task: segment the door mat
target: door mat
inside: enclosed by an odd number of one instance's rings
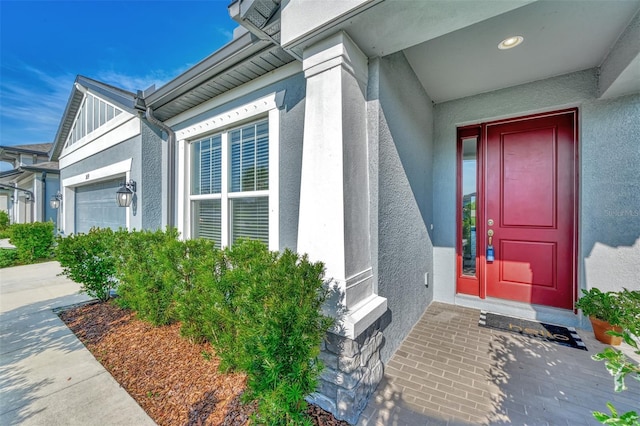
[[[480,317],[478,325],[482,327],[491,328],[515,333],[524,336],[550,342],[583,350],[588,350],[586,346],[579,336],[575,328],[549,324],[517,318],[481,311]]]

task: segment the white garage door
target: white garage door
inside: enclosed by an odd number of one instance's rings
[[[85,186],[77,187],[75,193],[75,233],[87,233],[92,227],[109,228],[116,230],[121,227],[126,227],[126,208],[119,207],[116,202],[116,192],[125,178],[119,178],[119,179],[102,182]]]

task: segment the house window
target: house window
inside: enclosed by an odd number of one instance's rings
[[[250,238],[269,243],[269,121],[265,119],[190,143],[191,157],[190,199],[191,203],[191,235],[196,238],[200,237],[213,240],[218,247],[233,243],[240,238]]]

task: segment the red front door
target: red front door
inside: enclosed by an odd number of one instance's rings
[[[484,158],[484,201],[483,224],[479,228],[484,235],[478,235],[478,250],[485,250],[489,239],[488,234],[493,231],[492,243],[495,261],[486,260],[485,279],[486,296],[569,309],[573,309],[575,274],[575,215],[576,111],[572,110],[541,116],[490,123],[483,126]]]

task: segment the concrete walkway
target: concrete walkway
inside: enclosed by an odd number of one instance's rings
[[[632,410],[640,411],[640,383],[629,376],[626,381],[629,390],[619,393],[613,392],[613,379],[606,370],[603,362],[592,361],[591,356],[606,347],[594,339],[592,331],[578,330],[589,351],[575,349],[478,326],[479,310],[433,302],[385,367],[385,375],[359,421],[359,426],[492,425],[561,425],[568,426],[600,424],[590,414],[595,410],[607,412],[606,402],[611,401],[621,413]]]
[[[16,247],[9,242],[9,239],[0,239],[0,249],[15,249]]]
[[[151,425],[155,424],[130,396],[112,377],[54,313],[52,309],[88,300],[88,296],[78,294],[80,285],[58,275],[62,270],[56,261],[40,264],[0,269],[0,425]]]
[[[640,382],[628,378],[629,391],[617,394],[613,393],[613,381],[601,362],[591,361],[590,356],[605,347],[593,338],[590,331],[579,331],[589,351],[567,348],[477,326],[479,310],[433,302],[385,368],[385,377],[360,419],[358,426],[481,425],[599,425],[591,416],[592,409],[606,411],[606,401],[612,401],[620,411],[640,409]],[[150,418],[100,364],[55,314],[52,309],[89,300],[87,296],[78,294],[79,285],[59,275],[61,269],[56,261],[42,264],[0,269],[0,425],[101,425],[155,425]]]

